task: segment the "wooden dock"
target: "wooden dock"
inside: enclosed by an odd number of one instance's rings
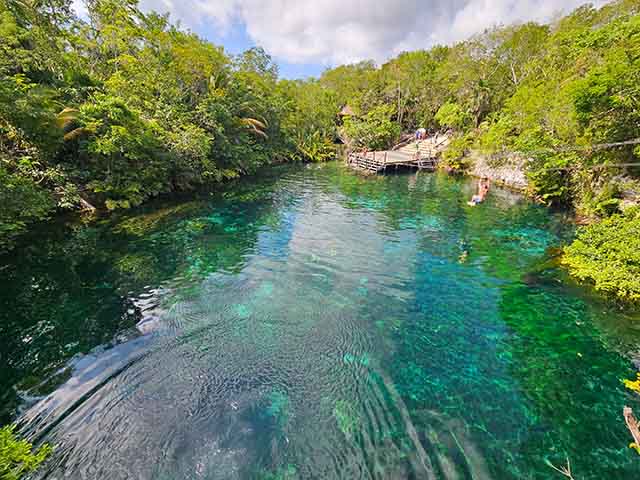
[[[348,155],[347,162],[352,168],[369,173],[384,173],[390,169],[396,170],[401,167],[432,170],[436,169],[439,156],[449,142],[447,137],[438,141],[437,136],[432,138],[419,141],[414,141],[395,150],[364,152],[353,152]]]

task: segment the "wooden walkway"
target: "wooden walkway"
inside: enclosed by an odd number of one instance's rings
[[[449,142],[447,137],[441,138],[433,137],[428,139],[412,142],[396,150],[379,151],[369,152],[353,152],[348,155],[348,163],[352,168],[363,171],[373,173],[384,173],[389,169],[397,169],[400,167],[434,170],[437,166],[437,162],[441,153]]]

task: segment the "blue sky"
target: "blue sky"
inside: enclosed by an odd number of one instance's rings
[[[493,26],[531,21],[549,22],[585,3],[585,0],[315,0],[311,2],[307,0],[140,0],[141,9],[170,13],[171,19],[234,54],[256,45],[264,48],[279,65],[281,76],[287,78],[303,78],[320,75],[325,68],[370,59],[380,64],[404,51],[428,48],[436,44],[449,44],[462,40]],[[598,7],[608,0],[591,0]],[[74,0],[78,5],[82,0]]]
[[[232,54],[238,54],[252,47],[257,46],[256,42],[248,35],[245,25],[241,22],[236,21],[232,24],[231,28],[224,32],[221,31],[212,24],[200,25],[192,30],[200,36],[205,38],[215,44],[223,46],[226,52]],[[276,59],[279,69],[279,76],[290,79],[296,79],[320,76],[327,66],[319,63],[291,63],[284,59]]]

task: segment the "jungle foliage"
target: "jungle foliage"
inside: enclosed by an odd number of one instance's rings
[[[51,447],[46,444],[34,451],[33,446],[27,441],[19,439],[15,433],[15,426],[11,426],[6,426],[0,429],[0,479],[5,480],[18,480],[30,472],[34,471],[47,457],[51,451]]]
[[[333,92],[320,86],[318,81],[279,81],[277,64],[261,48],[253,48],[237,56],[227,55],[223,49],[171,24],[166,15],[141,12],[137,0],[87,0],[88,18],[80,19],[73,13],[70,0],[39,2],[0,0],[0,230],[0,250],[7,249],[29,224],[60,210],[92,206],[113,210],[135,206],[152,197],[170,192],[212,187],[225,180],[256,171],[261,166],[287,161],[323,161],[335,156],[337,98]]]
[[[570,246],[566,247],[563,261],[577,278],[593,282],[597,290],[615,295],[624,300],[640,302],[640,211],[635,209],[623,215],[617,214],[582,229],[578,234],[577,238]]]

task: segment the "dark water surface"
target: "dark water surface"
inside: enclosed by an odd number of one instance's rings
[[[553,268],[549,252],[572,235],[566,218],[495,188],[486,204],[472,209],[465,204],[474,189],[474,182],[427,173],[363,179],[334,165],[282,168],[262,178],[242,181],[223,194],[195,201],[157,205],[89,224],[48,225],[25,246],[0,262],[1,408],[3,422],[17,420],[26,435],[58,446],[39,476],[50,479],[406,479],[562,479],[545,461],[561,466],[569,457],[575,479],[640,479],[640,457],[632,451],[621,413],[624,404],[640,409],[640,402],[620,382],[634,376],[640,333],[640,314],[622,311],[594,297]]]

